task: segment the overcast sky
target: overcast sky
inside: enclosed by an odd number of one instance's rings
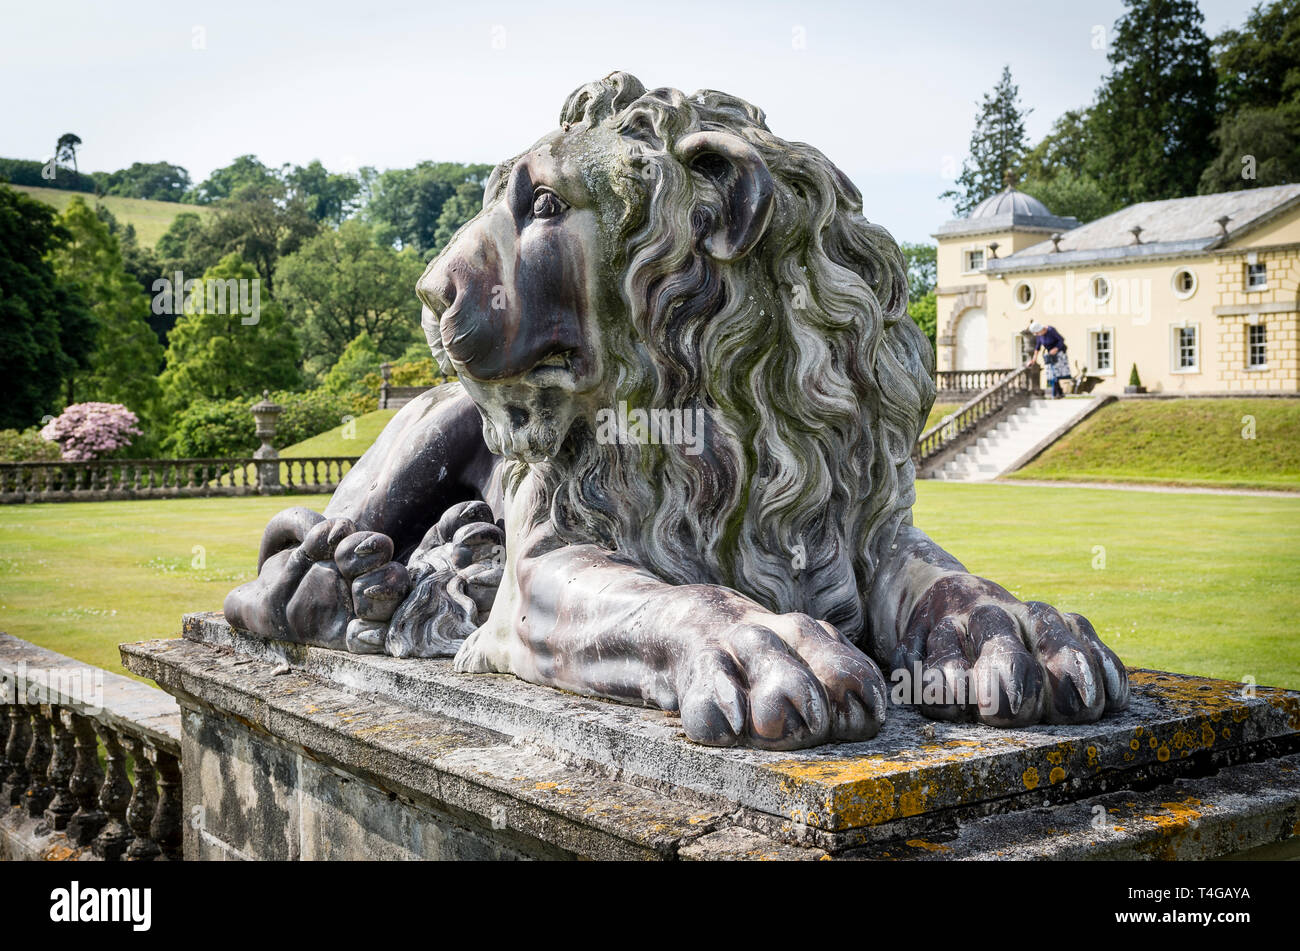
[[[83,2],[6,4],[0,36],[0,81],[8,92],[0,109],[0,156],[45,160],[63,131],[81,136],[80,169],[111,170],[139,161],[168,161],[187,167],[196,183],[240,154],[254,153],[270,166],[319,159],[330,168],[408,167],[423,159],[493,162],[518,152],[554,125],[568,92],[617,68],[633,72],[649,87],[718,88],[763,107],[775,134],[815,144],[840,166],[864,192],[866,216],[888,227],[899,240],[924,240],[951,212],[937,197],[965,153],[977,101],[1009,63],[1024,104],[1034,110],[1027,123],[1031,140],[1040,137],[1062,111],[1088,103],[1108,67],[1104,52],[1093,47],[1123,9],[1120,1],[876,2],[565,2],[356,2]],[[1200,0],[1209,35],[1242,22],[1252,1]]]

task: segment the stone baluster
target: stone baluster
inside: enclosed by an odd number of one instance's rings
[[[126,850],[131,841],[131,831],[126,822],[126,813],[132,791],[127,774],[124,751],[114,730],[110,727],[97,723],[95,729],[104,745],[106,758],[105,778],[99,794],[99,806],[107,816],[107,821],[92,845],[94,854],[105,860],[118,860]]]
[[[124,733],[123,739],[134,765],[134,787],[126,812],[126,821],[134,836],[123,858],[128,861],[149,861],[158,857],[161,851],[150,835],[150,828],[156,810],[158,799],[154,766],[148,755],[148,746],[142,738]]]
[[[26,765],[26,757],[32,738],[29,706],[22,704],[15,704],[8,707],[10,730],[5,749],[5,758],[10,770],[0,791],[0,803],[7,805],[18,805],[22,800],[30,780]]]
[[[24,762],[30,779],[25,799],[26,811],[33,818],[41,818],[53,797],[53,791],[48,784],[47,775],[53,752],[50,735],[51,719],[47,707],[37,704],[31,708],[32,739]]]
[[[183,832],[183,809],[181,764],[178,758],[169,752],[156,748],[151,750],[158,777],[158,800],[149,831],[150,838],[161,849],[163,859],[181,860]]]
[[[65,708],[53,707],[51,717],[54,729],[53,752],[46,775],[48,784],[55,793],[44,812],[44,818],[52,829],[61,831],[66,829],[79,803],[70,788],[71,779],[75,766],[75,736],[72,732],[69,711]]]
[[[79,846],[90,844],[103,828],[108,817],[99,807],[99,793],[104,781],[104,776],[99,764],[99,744],[92,720],[70,710],[64,710],[63,714],[75,737],[75,758],[73,770],[69,783],[69,789],[77,801],[77,808],[71,817],[66,831],[69,838]]]

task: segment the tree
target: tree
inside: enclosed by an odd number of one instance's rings
[[[266,389],[292,388],[299,383],[297,343],[280,304],[263,298],[254,323],[226,298],[194,289],[170,334],[166,356],[167,365],[160,378],[164,403],[170,414],[178,413],[195,400],[223,400],[249,397]],[[257,278],[256,270],[232,252],[204,274],[202,287],[206,290],[211,282],[251,281]]]
[[[1219,152],[1205,169],[1199,181],[1199,192],[1206,194],[1300,182],[1300,102],[1268,107],[1243,109],[1222,121],[1212,135]]]
[[[946,191],[939,197],[952,200],[957,214],[964,217],[980,202],[1002,189],[1020,162],[1026,150],[1024,120],[1033,110],[1020,108],[1018,87],[1013,83],[1009,66],[1004,66],[1000,80],[991,92],[984,96],[970,141],[968,158],[964,160],[961,174],[957,178],[957,188]]]
[[[935,289],[937,278],[937,247],[931,244],[902,242],[900,246],[904,259],[907,273],[910,299],[917,300]]]
[[[1126,0],[1127,11],[1117,23],[1109,59],[1113,69],[1098,94],[1090,123],[1092,132],[1087,170],[1120,205],[1192,195],[1214,151],[1210,136],[1215,126],[1216,80],[1210,57],[1210,42],[1201,28],[1203,17],[1193,0]]]
[[[345,221],[337,231],[326,229],[281,261],[276,274],[279,293],[300,328],[306,370],[317,377],[338,361],[345,348],[363,332],[368,333],[380,355],[391,358],[402,352],[418,335],[420,308],[413,289],[424,268],[424,258],[410,247],[400,252],[376,242],[373,229],[358,220]]]
[[[908,312],[911,318],[922,330],[930,341],[932,348],[936,346],[937,320],[937,297],[933,290],[921,297],[909,302]]]
[[[1300,0],[1276,0],[1270,4],[1259,4],[1249,13],[1242,30],[1228,29],[1214,40],[1215,64],[1218,75],[1221,105],[1228,116],[1246,108],[1269,108],[1300,99]]]
[[[483,186],[476,183],[467,182],[457,186],[454,194],[445,202],[439,215],[435,232],[435,246],[431,251],[435,253],[448,245],[457,230],[479,213],[483,205]]]
[[[230,165],[214,170],[209,177],[186,196],[186,200],[198,204],[212,204],[232,197],[241,190],[251,187],[258,189],[270,188],[278,184],[283,184],[277,171],[265,165],[254,155],[246,154],[236,158]]]
[[[307,167],[297,166],[284,177],[291,193],[303,199],[307,211],[313,220],[337,226],[355,210],[356,202],[363,186],[358,176],[343,174],[330,173],[319,160],[313,160]]]
[[[344,393],[357,388],[368,374],[378,372],[383,359],[369,334],[364,331],[347,345],[337,361],[323,377],[322,386],[328,393]]]
[[[145,290],[126,272],[119,244],[106,225],[80,196],[74,196],[59,221],[71,237],[52,257],[59,278],[77,287],[99,322],[87,370],[67,381],[67,402],[90,401],[121,403],[135,411],[147,423],[156,422],[156,406],[159,393],[156,375],[162,363],[162,349],[147,321],[150,310]]]
[[[1221,114],[1212,138],[1218,153],[1201,174],[1199,188],[1202,194],[1300,181],[1300,0],[1279,0],[1266,6],[1262,3],[1250,12],[1242,30],[1226,30],[1214,42]]]
[[[1118,210],[1119,204],[1105,192],[1099,182],[1090,175],[1067,169],[1046,180],[1030,179],[1019,186],[1022,191],[1042,202],[1054,215],[1075,217],[1082,223],[1090,222]]]
[[[58,397],[66,382],[87,367],[97,330],[94,315],[79,294],[58,277],[49,255],[71,236],[56,223],[54,209],[0,184],[0,429],[24,429],[57,410]]]
[[[185,168],[165,162],[147,163],[135,162],[127,169],[119,170],[104,176],[101,182],[103,194],[164,201],[180,202],[191,187],[190,175]]]
[[[280,258],[296,251],[321,229],[309,214],[305,197],[290,194],[282,181],[274,180],[266,183],[244,185],[224,201],[196,237],[194,248],[196,256],[206,261],[218,260],[233,252],[255,267],[267,293],[274,295],[274,274]]]
[[[76,150],[82,144],[82,140],[76,135],[72,133],[64,133],[57,141],[54,160],[66,163],[71,161],[74,173],[78,173]]]
[[[1092,144],[1091,112],[1087,109],[1069,110],[1056,120],[1050,132],[1025,155],[1020,164],[1018,174],[1020,190],[1043,202],[1054,215],[1075,217],[1085,223],[1107,215],[1121,207],[1087,170]]]
[[[444,205],[455,195],[459,186],[468,184],[477,185],[477,205],[481,207],[483,185],[494,166],[488,165],[468,165],[450,162],[436,163],[425,161],[411,169],[392,169],[375,176],[370,184],[370,197],[365,208],[365,219],[374,227],[378,242],[402,248],[413,247],[424,256],[430,256],[436,247],[439,222]]]

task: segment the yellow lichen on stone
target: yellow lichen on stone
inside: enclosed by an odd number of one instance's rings
[[[1039,776],[1036,767],[1029,767],[1022,775],[1022,780],[1027,789],[1035,789],[1039,783]]]
[[[1057,766],[1052,769],[1049,775],[1049,783],[1053,785],[1059,784],[1061,782],[1066,778],[1066,771],[1061,767]]]
[[[910,839],[905,842],[910,847],[921,849],[935,853],[947,852],[951,851],[950,847],[938,843],[934,843],[921,839]]]

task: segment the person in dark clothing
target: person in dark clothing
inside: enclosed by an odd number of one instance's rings
[[[1064,395],[1059,380],[1071,377],[1066,343],[1061,334],[1052,326],[1046,326],[1036,321],[1030,324],[1029,330],[1034,336],[1034,350],[1025,366],[1032,365],[1041,351],[1048,382],[1051,386],[1052,398],[1057,399]]]

